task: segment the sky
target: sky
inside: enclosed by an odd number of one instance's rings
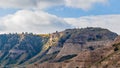
[[[19,33],[23,32],[42,33],[51,33],[57,31],[61,31],[66,29],[75,28],[95,27],[100,27],[108,29],[119,34],[120,34],[120,13],[120,0],[0,0],[0,33],[14,33],[18,32]]]

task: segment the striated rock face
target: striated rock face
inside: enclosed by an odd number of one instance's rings
[[[28,66],[28,68],[33,67],[36,65],[36,67],[41,68],[84,68],[93,67],[97,68],[96,66],[103,60],[107,57],[112,53],[114,53],[114,47],[112,47],[113,43],[113,41],[117,35],[116,33],[110,32],[110,31],[106,29],[96,28],[88,28],[84,29],[68,29],[62,32],[63,35],[60,38],[58,42],[61,44],[56,45],[56,47],[60,48],[59,52],[57,54],[54,58],[55,59],[49,60],[51,61],[47,60],[44,64],[44,62],[40,64],[37,61],[35,64]],[[48,49],[49,55],[50,53],[54,52],[53,48],[51,52],[51,48],[49,51]],[[61,43],[64,44],[62,46]],[[65,42],[63,43],[61,42]],[[62,38],[62,41],[61,40]],[[55,50],[56,52],[56,49]]]
[[[94,41],[90,42],[87,42],[82,45],[78,43],[75,44],[71,43],[65,43],[63,47],[59,53],[56,57],[57,59],[63,56],[75,54],[78,54],[79,52],[88,50],[91,51],[96,49],[99,48],[107,46],[107,44],[111,43],[113,41],[110,40],[106,40],[108,41],[96,41],[92,42]]]
[[[37,35],[29,34],[3,34],[1,35],[0,36],[0,63],[2,66],[13,65],[21,64],[28,60],[39,53],[42,49],[44,43],[46,42],[44,41],[48,39]]]
[[[32,68],[36,66],[37,68],[119,68],[120,66],[120,44],[117,44],[116,46],[116,42],[114,42],[117,38],[119,38],[118,36],[112,43],[111,41],[111,45],[110,43],[108,47],[108,43],[107,46],[96,49],[91,51],[89,50],[79,52],[74,58],[67,60],[66,60],[62,62],[56,62],[50,63],[48,62],[40,64],[37,64],[37,66],[35,64],[33,65],[28,66],[28,68]],[[115,49],[115,47],[118,47],[118,50],[117,51],[113,49]],[[120,40],[116,40],[119,41],[120,43]]]
[[[31,68],[36,68],[34,67],[41,68],[77,68],[94,67],[102,65],[102,61],[112,53],[113,53],[119,50],[119,38],[117,39],[113,42],[113,41],[118,35],[106,29],[99,28],[95,28],[89,27],[91,28],[73,29],[66,29],[65,31],[52,33],[53,34],[42,34],[38,35],[28,34],[6,34],[0,35],[0,64],[4,67],[8,66],[9,67],[22,67],[20,66]],[[106,63],[108,62],[103,62],[103,64]],[[115,44],[116,43],[118,44]]]
[[[115,33],[111,33],[109,30],[97,28],[87,28],[85,29],[81,29],[71,30],[66,30],[66,32],[69,31],[68,32],[72,31],[71,35],[70,36],[65,42],[63,45],[63,47],[59,53],[56,57],[55,60],[59,60],[61,57],[69,55],[77,54],[82,51],[90,50],[94,50],[98,48],[100,48],[106,46],[107,46],[107,44],[111,43],[113,40],[117,35]],[[74,30],[74,34],[73,32]]]

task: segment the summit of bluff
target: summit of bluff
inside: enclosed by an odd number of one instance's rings
[[[99,28],[87,27],[89,28],[73,29],[67,29],[63,31],[59,32],[56,31],[55,33],[47,34],[35,34],[29,33],[31,34],[26,33],[18,34],[1,34],[0,37],[0,67],[5,67],[12,68],[16,67],[21,68],[61,68],[104,68],[115,68],[120,67],[120,45],[120,38],[116,33],[112,32],[107,29]]]

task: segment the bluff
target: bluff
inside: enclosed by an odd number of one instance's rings
[[[101,43],[100,42],[103,40],[106,42],[103,44],[103,41],[102,44],[99,48],[99,46],[97,47],[95,48],[93,47],[98,45],[98,44],[96,44],[92,47],[89,48],[91,49],[87,49],[83,47],[82,50],[77,53],[78,52],[70,51],[68,50],[72,50],[72,48],[74,49],[75,47],[68,47],[69,49],[68,49],[63,52],[63,51],[65,48],[62,48],[61,50],[55,58],[62,52],[64,53],[60,55],[62,55],[62,57],[58,60],[60,61],[49,61],[39,64],[40,63],[35,63],[31,65],[28,66],[28,68],[30,67],[30,68],[34,67],[41,68],[119,68],[120,66],[120,57],[119,59],[120,55],[120,36],[118,36],[113,40],[112,38],[111,40],[109,39],[106,40],[110,40],[107,42],[105,41],[106,39],[98,40],[91,41],[87,41],[87,43],[93,42],[91,43],[93,44],[97,42],[98,43],[98,41],[100,46]],[[63,47],[67,44],[68,44],[68,40],[64,45]],[[72,46],[73,45],[73,46],[76,44],[74,44],[68,46]],[[90,45],[92,44],[87,44]],[[85,46],[87,45],[82,45]],[[67,53],[70,52],[72,53]]]
[[[47,34],[35,34],[29,33],[31,34],[26,33],[18,34],[1,34],[0,37],[0,61],[1,67],[22,67],[26,67],[30,68],[30,67],[34,68],[36,65],[36,67],[53,68],[59,68],[57,66],[59,66],[63,68],[73,68],[78,65],[81,66],[85,66],[85,64],[83,63],[89,64],[86,66],[92,66],[101,65],[97,62],[101,62],[99,60],[104,57],[109,56],[104,54],[109,54],[109,51],[111,54],[111,49],[115,50],[114,49],[111,44],[112,44],[113,40],[118,36],[116,33],[112,32],[107,29],[99,28],[87,27],[89,28],[73,29],[67,29],[63,31],[60,32],[56,31],[55,33]],[[117,46],[114,48],[119,49]],[[95,64],[91,64],[95,62],[97,63]],[[46,67],[48,66],[52,66],[51,67]],[[79,62],[80,62],[82,63],[76,63]],[[52,67],[53,66],[55,66],[56,67]],[[80,61],[85,61],[83,62]],[[75,64],[77,65],[74,65]]]

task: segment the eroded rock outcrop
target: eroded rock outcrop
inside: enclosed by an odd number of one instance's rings
[[[61,48],[57,54],[56,55],[54,59],[45,61],[45,64],[44,62],[39,64],[38,62],[34,63],[35,64],[28,65],[28,68],[33,67],[36,65],[37,68],[91,68],[89,67],[94,68],[92,67],[96,68],[101,65],[102,61],[103,61],[108,57],[112,55],[115,51],[115,47],[113,45],[114,41],[113,41],[117,35],[116,33],[112,33],[112,32],[106,29],[96,28],[88,28],[84,29],[69,29],[61,33],[63,33],[63,34],[59,40],[58,42],[61,43],[55,47],[59,47]],[[51,52],[51,48],[50,51],[48,49],[49,55]],[[62,38],[62,42],[61,40]],[[53,49],[52,51],[54,51]],[[56,52],[56,49],[55,50]]]

